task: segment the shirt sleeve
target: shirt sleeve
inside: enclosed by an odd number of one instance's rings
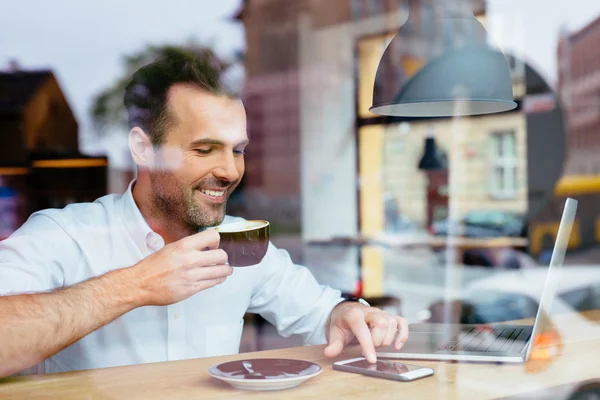
[[[64,282],[63,265],[70,262],[77,262],[78,254],[78,248],[70,236],[50,217],[36,212],[23,225],[8,238],[0,242],[0,295],[4,295],[41,292],[55,289],[63,286]]]
[[[294,264],[289,255],[285,250],[278,249],[271,243],[267,253],[260,265],[255,267],[259,269],[258,278],[248,311],[252,313],[258,313],[274,325],[282,336],[288,336],[294,334],[302,335],[306,344],[326,344],[325,331],[325,325],[333,308],[342,301],[341,292],[318,283],[310,271],[306,267]]]

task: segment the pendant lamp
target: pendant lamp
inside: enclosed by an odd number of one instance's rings
[[[489,114],[513,110],[517,105],[513,99],[511,74],[503,53],[488,40],[487,32],[471,11],[463,9],[448,14],[441,20],[436,20],[432,27],[439,27],[434,34],[419,35],[417,42],[401,27],[387,47],[380,61],[376,75],[373,93],[373,103],[370,111],[379,115],[399,117],[444,117]],[[408,77],[404,67],[398,65],[406,54],[414,56],[415,53],[426,54],[421,66]],[[426,45],[427,49],[418,48],[416,44]],[[400,72],[401,77],[389,75],[393,73]]]

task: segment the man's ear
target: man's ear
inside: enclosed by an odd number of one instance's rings
[[[132,157],[136,165],[140,167],[151,168],[155,161],[155,154],[153,145],[148,135],[139,127],[135,127],[130,130],[129,137],[129,146]]]

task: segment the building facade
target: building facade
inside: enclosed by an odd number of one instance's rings
[[[247,170],[243,188],[243,195],[247,210],[247,217],[265,218],[299,227],[301,223],[302,208],[301,157],[301,89],[301,85],[307,71],[303,68],[302,31],[307,29],[314,32],[336,26],[346,26],[371,18],[378,18],[387,14],[394,15],[398,10],[408,7],[407,0],[319,0],[245,0],[235,17],[243,23],[246,35],[246,50],[244,62],[246,71],[244,96],[247,100],[249,132],[252,143],[247,152]],[[399,20],[392,24],[387,23],[380,25],[394,30],[403,20]]]
[[[429,221],[426,214],[428,175],[423,171],[418,171],[417,166],[422,155],[426,137],[434,137],[438,147],[448,155],[450,167],[456,170],[455,193],[448,193],[448,187],[439,189],[447,195],[451,194],[457,205],[459,214],[463,215],[471,211],[493,211],[500,210],[525,214],[527,210],[527,146],[526,121],[523,114],[516,112],[499,115],[465,119],[457,122],[450,119],[425,122],[393,124],[384,128],[382,148],[384,162],[382,163],[383,191],[397,202],[397,208],[403,216],[423,227],[427,227]],[[441,208],[433,219],[439,220],[448,216]]]
[[[598,18],[576,32],[562,32],[557,49],[558,71],[558,88],[563,106],[566,112],[569,152],[569,160],[566,167],[565,174],[569,175],[596,174],[600,173],[600,160],[597,156],[600,149],[600,18]]]
[[[321,202],[331,193],[334,197],[328,201],[337,201],[337,195],[330,190],[338,183],[337,177],[345,175],[334,171],[336,167],[351,168],[348,172],[356,172],[356,160],[330,166],[328,161],[319,164],[320,149],[327,149],[338,155],[353,159],[357,149],[347,150],[356,146],[354,137],[349,143],[333,144],[337,149],[327,147],[329,140],[355,124],[356,118],[355,102],[362,100],[346,90],[343,106],[352,107],[336,115],[336,106],[326,105],[318,111],[305,102],[314,103],[309,97],[319,96],[318,103],[336,91],[325,93],[326,88],[332,85],[355,85],[354,71],[357,67],[355,53],[358,39],[366,35],[390,34],[403,25],[409,34],[433,29],[442,33],[450,27],[436,23],[449,5],[441,2],[406,0],[245,0],[235,16],[244,26],[246,37],[246,51],[244,61],[246,72],[244,96],[247,100],[249,132],[252,143],[247,152],[247,170],[243,185],[243,202],[247,208],[246,217],[268,219],[302,227],[320,236],[328,232],[312,222],[322,205],[314,205],[314,201]],[[310,138],[306,131],[311,130],[308,112],[318,118],[326,109],[339,121],[322,138]],[[451,5],[466,5],[473,8],[475,14],[482,19],[485,15],[485,4],[483,0],[465,0]],[[356,193],[343,196],[345,203],[354,206],[342,206],[335,211],[344,214],[351,210],[356,214]],[[355,217],[347,217],[342,225],[349,227],[357,224]],[[329,170],[315,174],[311,172],[312,168]],[[321,190],[328,181],[332,185],[329,189]],[[316,236],[309,232],[305,238]],[[346,185],[350,178],[342,178]],[[341,228],[340,232],[347,232],[348,228]],[[309,212],[313,217],[302,217]]]

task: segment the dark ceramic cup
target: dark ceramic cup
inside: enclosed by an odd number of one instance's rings
[[[261,262],[267,252],[270,238],[270,225],[268,221],[260,220],[249,220],[247,221],[239,222],[221,225],[215,228],[220,234],[220,243],[219,248],[223,249],[227,254],[229,264],[234,267],[243,267],[255,265]]]

